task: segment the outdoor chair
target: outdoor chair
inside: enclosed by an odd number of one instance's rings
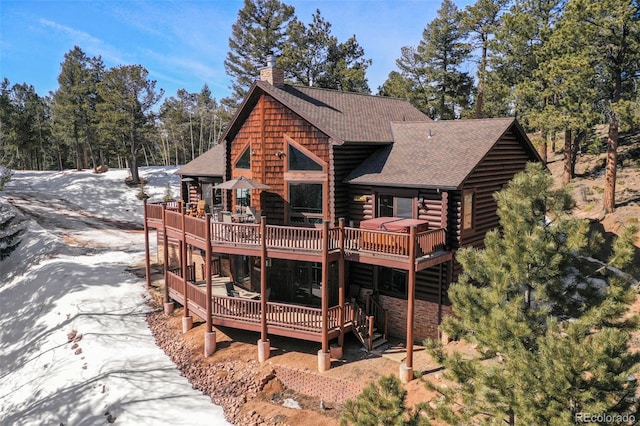
[[[226,288],[227,296],[230,297],[239,297],[239,292],[235,290],[235,288],[233,282],[228,282],[225,284]]]
[[[196,214],[195,212],[196,217],[202,218],[206,216],[206,201],[204,200],[199,200],[197,203],[196,210]]]

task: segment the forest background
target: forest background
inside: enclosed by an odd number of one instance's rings
[[[453,119],[516,116],[545,158],[549,149],[564,152],[564,182],[569,182],[575,173],[575,162],[581,152],[608,152],[602,206],[605,213],[615,210],[616,171],[622,159],[618,158],[618,134],[637,130],[640,125],[640,103],[638,79],[640,72],[640,3],[636,0],[551,0],[545,1],[479,0],[460,10],[452,0],[443,0],[434,20],[426,23],[422,34],[416,34],[417,45],[403,47],[397,54],[396,67],[374,94],[405,98],[433,119]],[[246,0],[231,28],[224,69],[232,79],[229,96],[215,100],[206,83],[197,94],[182,89],[168,97],[150,78],[143,64],[124,64],[106,69],[101,57],[88,57],[80,46],[75,46],[62,58],[58,89],[42,97],[28,82],[13,84],[5,77],[0,85],[0,162],[7,176],[10,169],[46,170],[71,168],[84,169],[106,164],[130,169],[133,183],[139,183],[138,165],[177,165],[186,163],[215,145],[271,51],[284,71],[287,83],[370,94],[366,70],[371,64],[355,35],[342,41],[331,34],[331,26],[318,9],[308,24],[298,18],[293,7],[278,0]],[[607,137],[599,137],[594,128],[605,124]]]

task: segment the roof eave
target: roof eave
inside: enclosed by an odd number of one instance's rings
[[[356,182],[350,181],[346,181],[347,184],[352,185],[359,185],[377,187],[395,187],[400,188],[423,189],[430,189],[442,191],[458,190],[461,186],[449,185],[416,184],[396,183],[373,181],[360,181]]]

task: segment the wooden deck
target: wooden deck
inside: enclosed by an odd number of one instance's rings
[[[269,334],[277,335],[317,342],[322,342],[322,309],[283,303],[267,302],[265,316]],[[224,283],[219,282],[212,284],[212,324],[259,332],[262,320],[261,301],[242,297],[229,297],[224,295]],[[350,331],[353,325],[354,307],[350,304],[345,304],[344,311],[341,316],[341,310],[339,306],[329,307],[327,318],[328,339],[333,339],[340,334],[341,326],[345,333]],[[206,287],[203,282],[187,281],[187,297],[189,310],[206,321]],[[184,291],[184,281],[178,268],[167,272],[165,280],[171,298],[181,304],[185,304]]]
[[[307,261],[321,261],[323,256],[323,239],[327,239],[327,254],[329,262],[342,257],[347,260],[403,269],[410,269],[410,234],[354,228],[344,226],[329,228],[326,237],[322,228],[309,228],[286,226],[267,225],[263,229],[259,224],[243,223],[223,223],[186,215],[175,209],[167,208],[162,204],[146,203],[145,208],[146,227],[166,230],[168,237],[182,241],[204,250],[208,243],[205,238],[207,223],[210,223],[210,243],[213,251],[219,253],[261,256],[265,245],[267,257]],[[415,233],[415,263],[412,267],[418,271],[450,260],[452,255],[446,246],[446,230],[441,228]]]

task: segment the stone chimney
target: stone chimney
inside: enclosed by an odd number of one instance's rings
[[[260,80],[267,82],[274,86],[284,86],[284,70],[276,67],[276,59],[273,53],[271,51],[267,57],[267,67],[260,69]]]

